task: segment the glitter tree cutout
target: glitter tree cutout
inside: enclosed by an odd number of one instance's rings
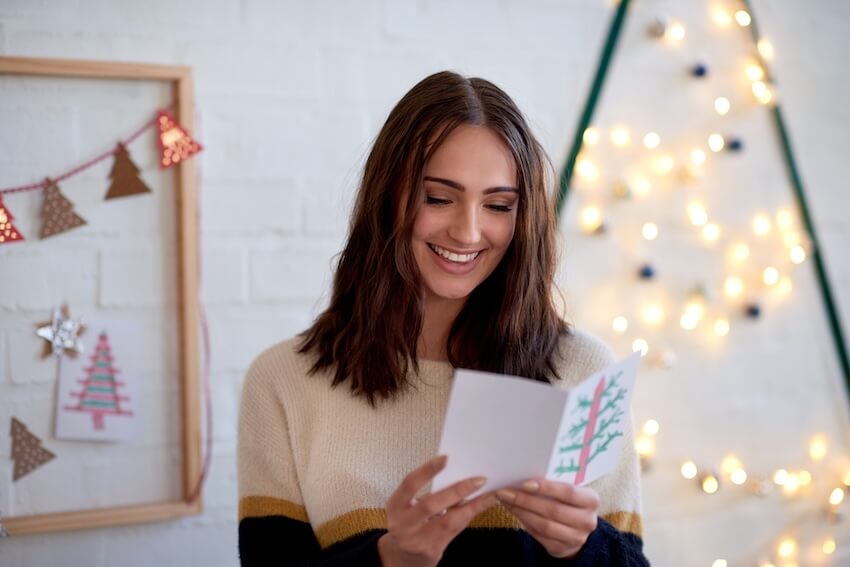
[[[0,244],[6,244],[17,241],[24,241],[23,237],[17,229],[12,223],[14,218],[9,210],[5,206],[2,199],[2,195],[0,195]]]
[[[87,224],[85,220],[74,212],[74,206],[61,192],[57,184],[52,181],[48,181],[48,185],[44,191],[44,201],[42,209],[42,224],[40,238],[45,238]]]
[[[151,192],[147,185],[143,182],[139,176],[139,169],[131,159],[127,150],[123,144],[119,143],[115,153],[115,160],[111,170],[109,176],[112,181],[105,197],[106,200]]]
[[[176,121],[171,115],[161,109],[157,115],[157,121],[159,128],[158,144],[161,152],[160,163],[160,168],[165,169],[183,161],[202,150],[202,146],[191,137]]]
[[[121,408],[121,402],[129,401],[129,397],[118,395],[117,389],[124,386],[123,382],[115,380],[119,370],[113,367],[113,359],[107,333],[103,331],[99,336],[98,342],[91,357],[91,366],[85,368],[86,377],[77,381],[83,386],[80,391],[70,393],[80,400],[76,406],[64,406],[65,410],[87,412],[92,415],[95,430],[104,430],[104,415],[122,415],[133,416],[132,411]]]
[[[578,421],[570,426],[568,433],[562,437],[557,453],[567,456],[573,454],[568,465],[563,465],[563,459],[554,471],[558,474],[576,473],[574,484],[579,485],[583,482],[589,465],[598,456],[607,451],[612,441],[624,435],[620,429],[612,426],[619,424],[624,412],[624,404],[627,391],[619,386],[617,381],[624,372],[620,371],[606,383],[605,376],[601,376],[594,390],[593,400],[581,399],[573,413],[580,413]],[[578,451],[578,463],[574,458]]]
[[[12,438],[12,447],[11,456],[14,463],[13,481],[16,481],[55,458],[54,454],[43,447],[40,439],[30,432],[22,422],[12,416],[10,434]]]

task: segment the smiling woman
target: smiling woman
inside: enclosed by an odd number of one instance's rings
[[[513,101],[502,90],[486,80],[441,71],[420,81],[397,103],[380,132],[366,162],[347,241],[336,268],[330,305],[302,335],[270,347],[253,363],[244,382],[239,429],[240,553],[243,565],[273,564],[422,566],[483,564],[526,565],[643,565],[638,467],[630,431],[615,471],[583,487],[534,478],[522,485],[465,499],[484,484],[484,477],[473,477],[436,492],[429,492],[430,481],[446,465],[446,457],[435,457],[450,392],[453,369],[460,367],[508,374],[567,387],[612,363],[611,351],[590,336],[569,328],[556,312],[551,296],[555,268],[554,213],[547,186],[547,158]]]

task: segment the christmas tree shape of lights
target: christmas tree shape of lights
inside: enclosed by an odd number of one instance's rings
[[[117,389],[124,386],[123,382],[116,380],[116,376],[120,371],[113,367],[113,359],[107,333],[104,331],[99,334],[98,342],[93,353],[90,358],[90,366],[85,368],[86,376],[78,381],[81,385],[81,390],[70,393],[74,397],[79,399],[77,405],[66,405],[65,410],[91,413],[95,430],[104,430],[104,415],[120,415],[133,416],[132,412],[121,408],[122,402],[126,402],[130,398],[118,394]]]
[[[619,387],[617,380],[622,375],[622,371],[607,381],[604,375],[600,377],[594,390],[592,399],[582,397],[571,413],[571,424],[567,433],[559,439],[558,452],[562,457],[554,472],[559,475],[575,473],[575,484],[580,485],[584,480],[589,465],[599,456],[609,450],[610,443],[618,437],[624,436],[621,428],[612,427],[619,424],[624,412],[623,404],[626,396],[626,390]],[[563,463],[565,459],[569,460],[568,464]]]

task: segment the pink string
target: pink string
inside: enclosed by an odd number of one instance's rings
[[[107,151],[88,161],[56,177],[48,178],[52,181],[58,183],[91,167],[103,160],[115,155],[117,147]],[[47,188],[49,182],[47,179],[39,182],[26,185],[0,189],[0,195]],[[156,123],[158,118],[154,117],[132,134],[120,142],[124,145],[128,145]],[[170,104],[167,108],[171,108],[174,104]]]

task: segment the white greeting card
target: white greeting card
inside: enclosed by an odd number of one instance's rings
[[[137,415],[137,381],[136,374],[143,364],[142,353],[138,353],[138,338],[142,333],[141,325],[132,321],[102,318],[89,318],[83,322],[86,327],[84,342],[85,350],[74,359],[64,355],[60,363],[58,395],[56,410],[56,437],[61,439],[103,441],[129,440],[135,436]]]
[[[626,429],[631,426],[626,414],[640,360],[640,353],[634,353],[623,360],[590,376],[568,391],[547,384],[509,376],[461,369],[456,370],[438,454],[448,455],[447,467],[432,482],[432,491],[437,491],[465,478],[482,475],[487,477],[487,482],[478,492],[493,490],[520,483],[532,477],[542,477],[578,485],[586,484],[608,473],[616,464]]]

